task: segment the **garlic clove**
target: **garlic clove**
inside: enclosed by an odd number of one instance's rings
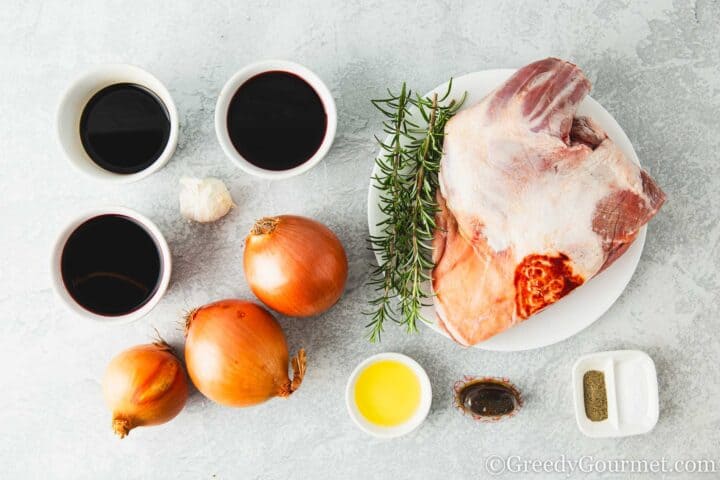
[[[180,178],[180,189],[179,198],[181,215],[186,218],[195,221],[203,223],[213,222],[221,218],[227,214],[234,205],[232,198],[225,184],[220,180],[216,178],[206,178],[202,179],[187,177]]]

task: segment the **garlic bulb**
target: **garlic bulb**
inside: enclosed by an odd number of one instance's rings
[[[181,187],[179,197],[181,215],[188,219],[204,223],[216,221],[226,215],[234,205],[233,201],[228,190],[225,185],[221,180],[214,178],[197,179],[199,178],[182,177],[180,180]]]

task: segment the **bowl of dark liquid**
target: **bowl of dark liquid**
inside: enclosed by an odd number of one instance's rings
[[[225,153],[235,164],[252,175],[273,179],[287,178],[307,171],[320,162],[330,149],[336,132],[337,120],[336,107],[331,93],[319,77],[307,68],[289,61],[271,60],[251,64],[237,73],[226,83],[218,98],[215,114],[215,126],[218,139]]]
[[[71,222],[60,235],[53,251],[51,269],[54,287],[58,295],[72,311],[88,318],[108,323],[126,323],[145,316],[158,302],[168,287],[171,269],[171,258],[167,244],[160,231],[149,219],[129,209],[116,207],[95,210],[81,215]]]
[[[178,130],[178,121],[176,108],[168,91],[158,79],[138,67],[127,65],[106,65],[91,70],[76,80],[63,97],[58,110],[57,125],[58,138],[67,157],[75,167],[95,178],[108,181],[127,183],[139,180],[162,168],[173,154],[177,144]]]

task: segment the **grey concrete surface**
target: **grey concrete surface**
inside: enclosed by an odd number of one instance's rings
[[[267,478],[476,478],[487,475],[485,460],[492,455],[522,460],[639,459],[658,460],[714,459],[720,472],[720,349],[718,309],[720,302],[720,133],[720,3],[712,0],[684,1],[391,2],[99,1],[10,1],[0,9],[0,310],[0,478],[190,478],[194,479]],[[366,249],[366,195],[380,119],[368,101],[404,80],[422,92],[455,75],[486,68],[518,66],[551,54],[576,61],[594,82],[593,94],[622,124],[643,163],[670,198],[652,224],[640,266],[623,296],[604,317],[570,340],[539,350],[507,354],[460,348],[426,328],[414,337],[389,327],[380,346],[366,343],[363,312],[372,293],[365,285],[372,256]],[[242,240],[255,217],[283,213],[305,214],[325,222],[339,234],[350,256],[349,288],[338,306],[318,319],[280,319],[293,349],[305,346],[310,361],[305,384],[290,400],[274,400],[255,408],[239,410],[220,407],[194,391],[185,410],[167,426],[134,430],[125,441],[113,437],[99,385],[107,361],[121,349],[150,340],[155,326],[173,345],[182,346],[180,321],[187,308],[225,297],[251,298],[241,267]],[[127,186],[100,185],[70,169],[54,138],[54,112],[62,91],[83,69],[106,62],[128,62],[143,66],[164,81],[174,96],[182,121],[178,151],[166,168],[142,182]],[[264,58],[287,58],[307,65],[323,77],[338,101],[339,127],[335,145],[324,162],[304,176],[273,183],[248,177],[224,158],[213,132],[214,102],[225,80],[245,63]],[[52,240],[67,219],[84,209],[103,204],[122,204],[149,215],[167,235],[175,264],[171,287],[157,308],[142,321],[114,328],[88,323],[65,312],[50,290],[48,258]],[[622,439],[584,438],[574,423],[569,371],[576,358],[588,352],[635,347],[649,353],[657,363],[660,391],[660,420],[652,434]],[[434,387],[433,408],[425,424],[412,435],[387,442],[369,438],[352,425],[344,406],[345,381],[354,366],[366,356],[383,351],[401,351],[424,364]],[[508,375],[525,393],[527,404],[517,417],[495,425],[476,424],[451,407],[451,385],[464,374]],[[220,223],[202,227],[181,220],[177,206],[178,178],[183,175],[218,176],[226,181],[239,207]]]

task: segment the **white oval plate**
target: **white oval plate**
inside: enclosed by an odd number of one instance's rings
[[[582,331],[605,313],[621,295],[636,269],[645,243],[646,231],[645,225],[629,249],[607,269],[558,302],[510,329],[476,345],[480,348],[495,351],[518,351],[544,347],[564,340]],[[474,105],[513,74],[516,69],[494,69],[471,73],[453,79],[453,96],[457,99],[465,90],[468,96],[462,108]],[[630,141],[616,120],[597,102],[588,96],[578,108],[578,114],[589,116],[600,125],[622,150],[626,156],[639,165],[639,161]],[[377,225],[384,217],[379,208],[379,191],[373,185],[372,179],[379,173],[376,165],[371,178],[368,199],[368,219],[370,234],[375,236],[381,233]],[[435,322],[434,307],[423,307],[423,317],[434,320],[429,325],[438,332],[445,334]],[[428,92],[427,96],[436,93],[441,95],[447,90],[447,82]]]

